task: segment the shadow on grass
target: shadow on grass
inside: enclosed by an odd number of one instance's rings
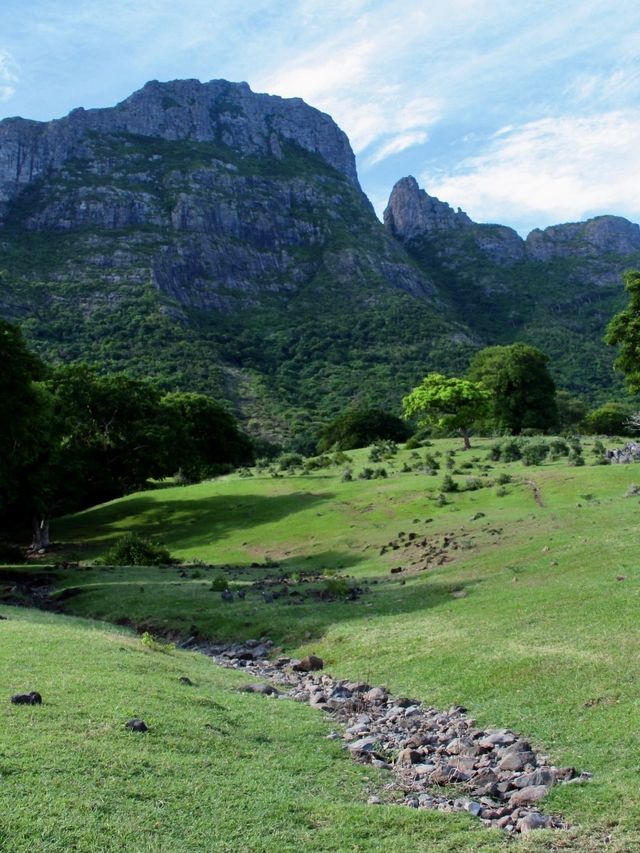
[[[327,583],[336,575],[323,579],[303,577],[309,565],[299,558],[271,566],[228,566],[185,570],[181,567],[158,569],[96,568],[59,577],[59,587],[72,585],[82,592],[62,604],[67,613],[115,621],[126,620],[127,624],[162,634],[174,632],[193,634],[205,639],[227,641],[267,635],[280,645],[293,646],[321,637],[331,628],[342,623],[377,621],[386,617],[406,616],[411,618],[435,608],[465,606],[458,598],[473,595],[474,587],[483,582],[478,579],[462,584],[449,584],[440,576],[434,581],[426,573],[403,580],[396,578],[350,578],[350,584],[363,590],[355,600],[337,596],[326,598]],[[317,570],[342,567],[342,571],[356,565],[361,558],[335,552],[314,555]],[[223,571],[234,594],[233,602],[223,601],[220,591],[212,588],[211,580]],[[244,598],[237,597],[238,591],[244,591]]]
[[[317,493],[304,492],[295,494],[268,496],[259,495],[209,496],[198,498],[155,499],[150,496],[140,496],[87,510],[74,516],[61,519],[54,527],[54,534],[69,541],[86,541],[80,550],[98,552],[116,537],[129,530],[160,539],[168,548],[182,550],[213,543],[230,532],[249,531],[259,526],[276,522],[294,514],[305,511],[323,502],[332,500],[335,496],[330,492]]]

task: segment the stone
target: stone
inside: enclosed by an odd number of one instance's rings
[[[442,785],[446,785],[458,782],[465,782],[469,780],[469,774],[459,770],[448,764],[443,764],[430,774],[429,781],[433,784]]]
[[[554,770],[550,768],[539,768],[534,771],[522,775],[513,780],[513,784],[518,788],[523,788],[543,785],[549,788],[553,786],[556,780],[556,775]]]
[[[148,727],[144,721],[137,718],[133,718],[125,722],[125,728],[139,733],[143,733],[148,731]]]
[[[179,683],[186,686],[193,686],[193,682],[188,677],[184,676],[183,676],[179,678]]]
[[[367,801],[368,806],[369,805],[378,805],[382,804],[382,800],[379,797],[375,796],[370,796]]]
[[[417,751],[417,750],[409,748],[405,748],[398,753],[395,764],[400,765],[410,765],[420,763],[424,757],[423,753]]]
[[[377,738],[372,736],[359,739],[348,744],[347,747],[350,752],[370,752],[374,751],[375,745],[377,742]]]
[[[17,694],[11,697],[11,703],[18,705],[38,705],[42,704],[42,698],[40,693],[36,691],[29,692],[31,693]]]
[[[500,770],[507,770],[516,772],[524,769],[527,764],[535,764],[535,756],[530,752],[522,752],[509,750],[499,761],[498,766]]]
[[[273,695],[275,696],[279,695],[278,690],[271,685],[266,683],[259,683],[257,684],[250,684],[243,687],[239,688],[239,692],[244,692],[269,696]]]
[[[323,669],[324,663],[322,659],[314,655],[308,655],[297,663],[292,667],[295,671],[302,672],[318,671]]]
[[[497,746],[512,745],[516,740],[516,736],[508,730],[497,730],[482,738],[479,742],[479,746],[484,749],[492,749]]]
[[[536,802],[544,797],[548,792],[548,788],[542,784],[538,786],[533,786],[521,789],[512,794],[509,800],[510,805],[515,806],[519,806],[528,805]]]
[[[517,823],[516,827],[522,834],[526,834],[532,831],[548,828],[552,826],[552,822],[551,818],[536,812],[533,812],[519,819]]]
[[[378,687],[374,687],[366,692],[363,697],[367,701],[375,703],[382,702],[386,701],[388,693],[384,688]]]
[[[473,815],[477,817],[481,815],[483,811],[483,806],[479,803],[475,801],[468,801],[465,805],[465,809]]]

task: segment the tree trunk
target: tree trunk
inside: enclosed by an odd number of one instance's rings
[[[32,523],[33,537],[31,547],[32,551],[46,550],[50,546],[49,529],[49,518],[44,518],[34,517]]]
[[[470,438],[470,431],[466,430],[463,430],[462,433],[463,441],[464,445],[462,449],[467,450],[471,449]]]

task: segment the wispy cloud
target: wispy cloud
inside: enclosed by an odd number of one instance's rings
[[[598,213],[613,213],[632,216],[637,215],[640,192],[640,116],[635,112],[612,111],[588,117],[569,117],[546,118],[510,128],[504,128],[489,141],[485,151],[464,161],[451,173],[435,177],[427,173],[420,176],[428,191],[467,210],[475,220],[495,222],[506,221],[518,224],[523,230],[536,224],[580,219]]]
[[[8,51],[0,50],[0,101],[5,101],[14,95],[18,78],[18,71],[17,66],[12,56]]]

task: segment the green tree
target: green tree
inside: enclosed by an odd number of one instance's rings
[[[640,271],[630,270],[623,275],[624,286],[629,298],[627,307],[622,311],[613,317],[608,326],[605,336],[605,342],[610,345],[619,347],[618,356],[614,363],[615,368],[624,373],[629,390],[635,394],[640,392]]]
[[[615,402],[608,402],[587,414],[584,420],[584,431],[590,434],[613,436],[630,436],[638,433],[638,428],[630,424],[630,419],[633,414],[632,408],[628,405]]]
[[[187,479],[194,481],[215,473],[221,468],[249,464],[253,459],[252,445],[249,439],[239,428],[232,414],[219,403],[205,395],[185,392],[175,392],[165,395],[161,402],[162,421],[170,427],[167,455],[173,473],[180,470]]]
[[[404,413],[406,418],[417,418],[420,426],[435,426],[448,432],[457,431],[462,435],[465,449],[470,449],[470,436],[473,425],[486,415],[491,398],[490,392],[479,383],[466,379],[449,377],[436,373],[431,373],[426,376],[420,385],[413,389],[403,400]]]
[[[0,513],[4,518],[18,498],[24,468],[35,461],[42,450],[46,435],[44,413],[44,401],[36,383],[45,375],[45,367],[35,355],[29,351],[19,327],[0,319],[0,397],[2,404],[3,415],[0,422]]]
[[[387,439],[402,443],[410,436],[410,431],[406,423],[397,416],[381,410],[373,408],[358,407],[346,410],[331,422],[322,430],[318,446],[318,451],[323,452],[334,447],[340,450],[348,450],[367,446],[377,440]]]
[[[556,393],[556,400],[558,415],[558,426],[560,430],[567,431],[576,428],[584,419],[587,413],[587,406],[584,401],[565,390],[558,390]]]
[[[547,367],[548,358],[536,348],[521,342],[507,346],[495,346],[484,349],[474,355],[468,372],[469,378],[490,390],[493,400],[490,418],[493,427],[501,431],[507,430],[512,434],[519,434],[524,428],[533,428],[543,431],[557,426],[558,415],[555,394],[555,386]]]

